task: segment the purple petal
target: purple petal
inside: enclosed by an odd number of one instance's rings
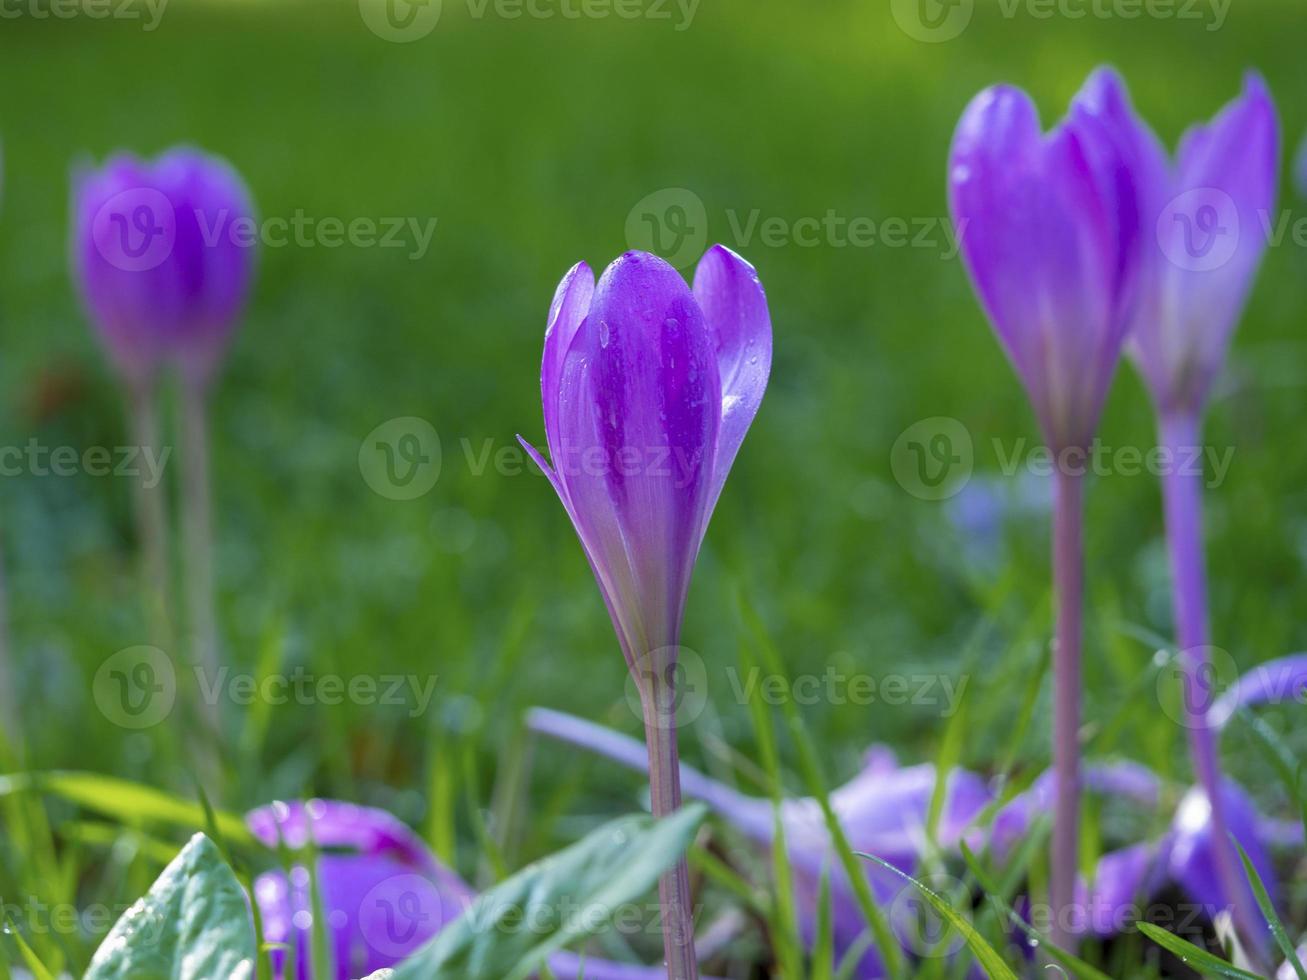
[[[262,843],[276,849],[279,841],[294,852],[312,843],[316,849],[332,852],[348,848],[353,854],[321,853],[316,860],[316,885],[328,926],[337,980],[349,980],[399,963],[470,906],[475,894],[457,875],[442,866],[411,830],[387,812],[329,800],[313,800],[302,803],[276,804],[249,813],[246,824]],[[256,880],[254,892],[263,920],[265,940],[294,948],[295,980],[310,980],[313,974],[310,963],[315,883],[304,866],[265,873]],[[285,976],[286,953],[273,953],[273,966],[279,976]]]
[[[1077,904],[1085,911],[1086,919],[1080,929],[1102,937],[1112,936],[1127,929],[1138,916],[1141,904],[1147,901],[1160,883],[1157,872],[1162,868],[1156,845],[1144,843],[1105,854],[1097,865],[1092,886],[1081,880],[1077,886]]]
[[[567,352],[588,311],[595,289],[594,275],[587,263],[580,262],[570,270],[560,283],[552,302],[547,326],[541,372],[541,384],[547,442],[551,453],[557,455],[558,438],[557,422],[560,381]]]
[[[755,268],[742,258],[722,245],[715,245],[701,259],[695,275],[693,291],[714,340],[721,386],[721,420],[708,503],[705,512],[705,527],[714,509],[736,455],[761,403],[767,385],[772,359],[772,330],[766,297]]]
[[[1223,727],[1238,710],[1266,704],[1307,704],[1307,653],[1292,655],[1261,664],[1243,675],[1213,703],[1208,716],[1214,726]]]
[[[1255,900],[1250,887],[1245,886],[1241,896],[1228,896],[1221,884],[1212,843],[1209,802],[1200,787],[1193,787],[1182,800],[1173,823],[1173,842],[1169,859],[1171,875],[1184,889],[1190,900],[1200,906],[1209,919],[1237,904],[1246,903],[1246,907],[1255,907]],[[1233,780],[1225,780],[1222,786],[1224,816],[1229,834],[1242,846],[1260,875],[1271,898],[1275,902],[1278,889],[1269,855],[1259,833],[1259,820],[1254,804]]]
[[[386,811],[330,800],[300,802],[279,803],[250,812],[246,821],[255,837],[270,848],[302,849],[312,843],[320,850],[351,849],[351,854],[323,853],[316,858],[316,884],[304,867],[265,873],[255,881],[254,894],[261,913],[266,942],[290,946],[294,950],[295,980],[312,980],[311,949],[315,883],[327,923],[336,971],[331,980],[348,980],[397,965],[475,903],[476,894],[455,873],[444,867],[409,828]],[[659,980],[666,972],[660,967],[629,965],[563,952],[550,957],[550,970],[561,980]],[[287,954],[279,951],[271,955],[277,977],[285,979]]]
[[[1242,94],[1222,110],[1210,123],[1191,129],[1182,141],[1167,193],[1152,201],[1144,223],[1153,232],[1132,336],[1133,354],[1161,409],[1199,410],[1205,401],[1211,382],[1222,366],[1230,338],[1245,305],[1272,228],[1278,178],[1279,132],[1274,105],[1261,78],[1250,74]]]
[[[712,341],[690,289],[671,266],[654,256],[632,252],[612,263],[599,282],[587,316],[572,341],[560,377],[554,468],[570,502],[580,535],[620,621],[616,625],[630,657],[675,645],[705,512],[720,419],[720,384]]]
[[[1029,394],[1047,439],[1056,448],[1087,444],[1096,425],[1124,338],[1130,248],[1136,237],[1132,186],[1118,147],[1091,106],[1076,106],[1064,124],[1042,138],[1037,113],[1026,94],[1002,85],[979,94],[964,113],[954,139],[949,168],[950,207],[962,241],[964,260],[987,314]]]

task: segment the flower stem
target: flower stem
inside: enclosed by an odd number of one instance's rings
[[[209,472],[209,440],[205,388],[200,384],[188,381],[182,385],[181,404],[183,443],[182,493],[183,527],[186,563],[187,608],[193,660],[196,666],[208,675],[210,685],[214,684],[218,675],[218,663],[214,601],[211,510],[211,486]],[[219,729],[218,704],[206,704],[203,708],[206,720],[216,736]]]
[[[1219,791],[1221,778],[1215,734],[1206,714],[1219,692],[1212,688],[1214,670],[1211,663],[1202,510],[1202,471],[1171,465],[1162,478],[1164,512],[1172,579],[1173,617],[1185,685],[1184,708],[1193,767],[1210,805],[1211,842],[1219,881],[1230,905],[1233,922],[1252,953],[1259,956],[1265,952],[1263,932],[1251,922],[1247,899],[1252,899],[1227,832],[1224,798]],[[1185,459],[1199,447],[1200,423],[1196,413],[1164,414],[1159,421],[1160,441],[1172,460]]]
[[[680,767],[677,743],[675,673],[675,663],[664,669],[655,669],[645,673],[642,696],[648,754],[652,812],[656,818],[663,818],[681,807]],[[687,861],[683,856],[674,868],[663,876],[658,885],[663,924],[665,963],[669,980],[698,980],[697,958],[694,946],[692,905]]]
[[[1055,794],[1050,873],[1050,895],[1054,944],[1071,953],[1077,946],[1074,902],[1078,863],[1080,790],[1080,745],[1082,614],[1083,590],[1083,476],[1059,470],[1056,479],[1053,546],[1054,582],[1057,606],[1055,644],[1053,654],[1054,715],[1053,748],[1055,783]]]
[[[151,642],[166,651],[171,651],[173,639],[170,614],[171,604],[168,567],[168,520],[164,485],[160,482],[151,487],[144,472],[135,487],[136,522],[142,557],[145,611]],[[151,383],[138,383],[129,388],[129,410],[133,441],[142,453],[148,453],[158,459],[160,431],[156,387]]]

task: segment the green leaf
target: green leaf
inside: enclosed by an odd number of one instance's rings
[[[661,820],[639,815],[612,821],[570,847],[521,870],[481,896],[463,914],[396,969],[393,980],[521,980],[539,970],[551,953],[601,928],[621,906],[639,899],[655,886],[660,876],[684,854],[708,811],[700,804],[692,804]]]
[[[122,915],[95,954],[83,980],[212,980],[219,977],[229,980],[249,980],[254,974],[255,939],[247,899],[230,868],[224,863],[216,846],[203,834],[196,834],[153,884],[147,894]]]
[[[1292,966],[1299,980],[1307,980],[1307,974],[1297,954],[1296,950],[1274,908],[1272,901],[1258,872],[1240,842],[1231,833],[1230,838],[1238,850],[1246,875],[1254,893],[1258,905],[1276,941],[1286,958],[1286,962]]]
[[[1002,957],[950,903],[933,891],[889,863],[873,855],[859,854],[863,858],[871,860],[918,889],[926,900],[945,921],[959,932],[983,969],[992,980],[1017,980],[1016,976],[1004,961]]]
[[[69,771],[22,773],[0,778],[0,796],[27,791],[51,793],[85,808],[110,817],[130,826],[139,826],[143,823],[158,822],[193,830],[206,825],[206,813],[201,805],[134,782],[94,773]],[[249,844],[253,839],[242,819],[235,814],[219,811],[212,814],[215,824],[229,841]]]
[[[1142,933],[1158,945],[1171,952],[1181,959],[1183,963],[1195,970],[1214,973],[1235,980],[1264,980],[1264,978],[1234,966],[1177,936],[1150,923],[1138,922],[1138,927]]]

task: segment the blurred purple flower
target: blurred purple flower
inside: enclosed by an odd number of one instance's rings
[[[1088,100],[1104,118],[1129,156],[1138,191],[1143,239],[1139,257],[1140,272],[1127,350],[1145,378],[1160,413],[1200,413],[1225,354],[1268,242],[1267,230],[1276,198],[1279,158],[1279,130],[1274,104],[1261,77],[1252,72],[1246,77],[1243,92],[1207,124],[1194,126],[1183,136],[1173,165],[1153,131],[1134,113],[1124,83],[1112,72],[1099,72],[1086,94]]]
[[[119,370],[134,384],[147,384],[164,364],[175,364],[189,380],[203,385],[216,369],[247,297],[254,265],[252,235],[253,205],[245,183],[229,164],[192,148],[172,148],[150,163],[128,155],[113,156],[101,169],[84,169],[73,175],[71,256],[76,282],[89,316]]]
[[[523,444],[548,476],[576,528],[606,602],[625,655],[633,669],[647,655],[677,644],[690,577],[708,522],[727,475],[765,391],[771,360],[771,328],[765,295],[753,267],[723,246],[714,246],[701,260],[692,290],[665,261],[646,253],[628,252],[608,267],[596,286],[589,266],[580,262],[561,282],[550,311],[541,375],[546,436],[552,467],[528,444]]]
[[[1029,394],[1044,434],[1052,450],[1086,446],[1091,439],[1124,342],[1139,234],[1135,193],[1126,161],[1113,140],[1092,95],[1102,76],[1097,72],[1073,102],[1067,118],[1044,136],[1034,104],[1023,91],[1006,85],[983,90],[967,107],[956,130],[950,156],[948,183],[951,213],[960,232],[964,262],[990,321]]]
[[[933,764],[900,767],[889,750],[878,746],[868,752],[864,767],[852,780],[831,792],[830,801],[854,851],[873,854],[907,874],[914,873],[927,842],[927,820],[936,780]],[[783,800],[781,815],[793,877],[801,935],[810,948],[816,941],[816,912],[823,874],[829,876],[832,899],[832,926],[837,961],[857,945],[865,948],[867,924],[836,856],[818,801],[808,797]],[[762,849],[769,848],[774,838],[772,801],[744,794],[687,766],[681,765],[682,788],[687,796],[704,801]],[[527,718],[530,729],[584,748],[641,772],[648,768],[643,748],[637,740],[580,718],[547,709],[534,709]],[[960,768],[952,772],[935,840],[942,849],[954,849],[992,800],[983,778]],[[891,920],[905,946],[912,952],[926,953],[906,915],[917,909],[915,892],[897,877],[868,861],[867,874],[879,902],[891,910]],[[862,955],[855,976],[862,980],[875,980],[885,974],[875,950]]]
[[[1224,727],[1238,710],[1266,704],[1307,704],[1307,654],[1295,654],[1260,664],[1241,676],[1230,688],[1223,692],[1209,710],[1208,718],[1212,725],[1218,728]]]
[[[311,845],[316,853],[316,885],[335,967],[333,976],[317,980],[350,980],[398,965],[472,905],[478,895],[452,871],[443,866],[411,829],[386,811],[332,800],[311,800],[306,802],[278,803],[248,813],[246,821],[255,837],[268,847],[297,851]],[[294,980],[310,980],[314,911],[314,883],[306,867],[294,866],[288,874],[277,870],[261,874],[253,885],[267,943],[287,945],[294,957]],[[623,964],[562,952],[549,957],[550,971],[561,980],[664,980],[664,969]],[[288,952],[281,949],[270,954],[277,979],[287,980]]]

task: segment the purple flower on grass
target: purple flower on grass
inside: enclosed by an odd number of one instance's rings
[[[278,803],[250,812],[246,821],[256,838],[269,848],[299,851],[311,845],[316,854],[316,883],[305,866],[263,873],[254,882],[254,894],[262,919],[265,941],[286,947],[271,954],[277,980],[311,980],[314,925],[314,888],[316,884],[335,972],[319,980],[353,980],[399,964],[475,903],[477,895],[459,876],[444,866],[406,825],[385,811],[332,800],[312,800],[304,802]],[[664,980],[663,969],[624,964],[562,952],[549,957],[550,971],[561,980]]]
[[[624,652],[633,668],[653,651],[676,646],[692,569],[710,517],[728,473],[765,391],[771,360],[771,328],[765,295],[753,267],[729,250],[717,245],[702,257],[692,290],[669,264],[650,254],[630,251],[610,265],[596,285],[588,265],[580,263],[561,281],[550,312],[541,375],[546,438],[552,467],[526,442],[525,447],[550,479],[576,529],[599,584]]]
[[[1268,241],[1266,231],[1276,196],[1279,139],[1275,108],[1261,78],[1250,73],[1240,95],[1207,124],[1193,127],[1184,137],[1173,165],[1151,130],[1134,114],[1123,82],[1111,72],[1098,72],[1088,96],[1128,156],[1138,191],[1144,234],[1129,350],[1150,391],[1158,413],[1159,443],[1176,459],[1200,447],[1202,417],[1214,377],[1218,374]],[[1172,467],[1162,478],[1176,637],[1188,689],[1186,705],[1210,704],[1206,568],[1202,540],[1202,475]],[[1187,726],[1197,782],[1210,792],[1217,867],[1229,896],[1241,896],[1233,916],[1246,945],[1258,956],[1267,944],[1234,850],[1224,844],[1226,823],[1221,777],[1212,724],[1201,708],[1190,707]]]
[[[877,746],[867,753],[864,767],[854,778],[831,793],[830,802],[854,850],[875,855],[907,874],[915,873],[927,844],[927,820],[936,780],[934,765],[900,767],[889,750]],[[823,876],[829,876],[832,899],[832,929],[837,963],[853,948],[866,949],[868,926],[836,855],[818,802],[810,798],[791,798],[782,802],[781,815],[794,885],[801,935],[810,948],[817,942],[816,912]],[[706,803],[766,852],[775,837],[771,800],[746,795],[683,764],[681,776],[684,794]],[[582,719],[547,709],[533,709],[528,718],[529,727],[552,738],[588,749],[638,771],[648,770],[644,749],[635,739]],[[951,772],[935,841],[944,849],[955,849],[993,799],[982,777],[962,769]],[[897,877],[869,862],[865,869],[879,903],[891,911],[891,923],[909,952],[929,953],[908,914],[917,911],[915,892]],[[861,980],[875,980],[885,975],[881,959],[874,950],[863,952],[854,975]]]
[[[224,161],[190,148],[173,148],[149,162],[124,154],[109,159],[101,169],[84,169],[75,174],[73,184],[71,253],[76,283],[87,311],[117,368],[133,383],[147,383],[162,366],[172,364],[197,382],[207,381],[216,369],[246,301],[254,266],[254,248],[238,231],[254,217],[249,191],[236,171]]]
[[[1143,235],[1136,296],[1127,350],[1144,377],[1161,414],[1201,412],[1212,383],[1220,369],[1268,243],[1267,226],[1276,201],[1279,160],[1279,129],[1274,105],[1261,77],[1251,72],[1245,80],[1243,92],[1208,123],[1194,126],[1182,138],[1174,163],[1150,128],[1135,114],[1123,82],[1111,72],[1098,73],[1088,95],[1129,154],[1139,197]]]
[[[1000,84],[973,98],[957,128],[949,160],[949,196],[952,215],[961,232],[963,259],[988,318],[1029,395],[1046,439],[1054,451],[1089,445],[1124,342],[1139,234],[1135,192],[1127,165],[1092,98],[1097,74],[1074,100],[1067,118],[1047,134],[1042,133],[1036,107],[1023,90]]]
[[[1001,84],[978,94],[964,112],[954,137],[947,170],[951,215],[961,234],[963,260],[988,318],[1028,394],[1045,439],[1058,460],[1053,525],[1053,577],[1058,606],[1054,655],[1053,752],[1056,776],[1050,871],[1050,899],[1054,910],[1068,910],[1074,902],[1077,863],[1083,566],[1083,467],[1121,351],[1129,320],[1140,239],[1138,202],[1128,158],[1111,131],[1094,93],[1105,74],[1099,71],[1073,101],[1067,117],[1045,135],[1031,99],[1021,90]],[[1075,936],[1055,927],[1053,942],[1069,949]]]
[[[597,283],[584,262],[571,269],[558,288],[550,311],[541,370],[543,413],[551,466],[523,439],[523,445],[548,477],[576,529],[604,599],[641,700],[646,729],[653,814],[664,817],[680,805],[675,682],[681,624],[692,571],[710,519],[731,466],[762,399],[771,367],[771,326],[766,298],[753,266],[719,244],[702,256],[692,289],[668,263],[648,253],[628,252],[611,264]],[[688,869],[684,860],[665,877],[660,888],[668,975],[675,980],[692,980],[697,974],[692,942]]]

